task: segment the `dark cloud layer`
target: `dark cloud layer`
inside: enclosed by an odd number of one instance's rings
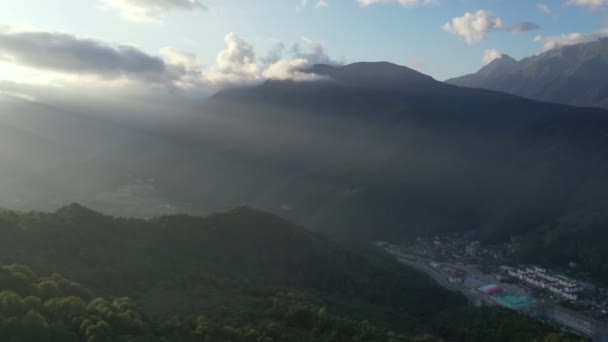
[[[157,75],[165,72],[166,66],[161,58],[149,55],[134,47],[128,46],[113,47],[102,42],[90,39],[80,39],[72,35],[59,33],[43,32],[8,32],[0,33],[0,58],[7,59],[17,64],[44,69],[75,74],[84,74],[93,75],[105,78],[134,77],[146,77],[146,75]]]
[[[509,28],[508,31],[515,34],[523,33],[540,29],[540,27],[536,24],[531,22],[525,21]]]

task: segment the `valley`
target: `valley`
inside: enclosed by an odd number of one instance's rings
[[[591,338],[595,341],[605,341],[608,337],[608,321],[606,314],[605,289],[600,289],[586,284],[587,291],[592,292],[598,298],[594,300],[588,299],[567,303],[558,298],[551,296],[524,282],[520,283],[514,282],[510,276],[512,268],[501,266],[502,272],[490,273],[487,265],[482,266],[478,264],[464,264],[455,257],[448,257],[450,261],[431,259],[427,253],[420,253],[413,249],[407,248],[403,250],[396,246],[380,241],[378,245],[394,256],[400,262],[429,274],[436,282],[451,291],[459,292],[466,296],[471,304],[477,306],[498,306],[513,310],[539,320],[549,322],[567,331]],[[588,304],[594,302],[597,307]],[[572,308],[578,306],[576,311]]]
[[[541,2],[489,0],[90,0],[3,0],[0,9],[0,342],[608,342],[608,20],[608,0],[545,0]]]

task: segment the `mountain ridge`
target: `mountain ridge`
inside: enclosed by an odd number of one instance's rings
[[[404,86],[412,83],[425,82],[431,83],[436,81],[432,77],[407,67],[383,61],[377,62],[358,62],[341,66],[335,66],[324,64],[316,64],[306,71],[310,73],[322,76],[326,76],[338,81],[365,86],[375,86],[382,85],[390,87],[395,87]]]
[[[504,93],[448,85],[391,64],[364,63],[349,67],[321,67],[338,74],[342,81],[329,81],[325,78],[303,82],[269,81],[257,86],[228,89],[216,94],[169,126],[136,137],[127,130],[121,139],[108,139],[101,154],[86,153],[86,162],[56,163],[62,157],[72,157],[61,150],[40,156],[41,161],[51,160],[56,168],[51,176],[45,162],[39,168],[3,167],[1,179],[13,184],[12,177],[28,176],[5,197],[2,207],[8,207],[24,188],[37,202],[52,201],[47,207],[61,201],[77,202],[115,215],[148,217],[165,213],[184,212],[202,214],[244,205],[257,207],[334,237],[367,241],[405,239],[423,235],[476,230],[482,240],[497,242],[562,225],[569,216],[595,215],[595,204],[608,199],[608,185],[604,180],[608,164],[608,116],[605,110],[540,102]],[[85,132],[95,130],[100,140],[112,136],[105,126],[61,124],[64,120],[57,121],[65,140],[76,146],[84,145]],[[14,154],[14,146],[28,146],[26,137],[0,135],[4,152]],[[399,71],[397,77],[370,74],[376,66]],[[36,142],[28,151],[46,147],[44,142]],[[573,255],[572,259],[588,267],[581,256]],[[593,220],[608,220],[608,214]],[[40,196],[36,189],[49,192]],[[601,267],[594,272],[604,274]]]
[[[608,108],[608,65],[608,39],[604,38],[593,42],[564,46],[549,50],[539,55],[525,58],[519,61],[512,68],[499,72],[487,68],[496,63],[501,63],[499,59],[475,73],[447,80],[444,82],[454,85],[473,88],[481,88],[505,92],[541,101],[573,105]]]

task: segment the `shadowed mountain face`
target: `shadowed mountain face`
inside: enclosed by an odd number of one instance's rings
[[[464,87],[481,88],[505,92],[536,100],[580,106],[608,108],[608,39],[602,39],[594,42],[557,48],[537,56],[526,58],[518,62],[507,56],[497,59],[474,74],[467,75],[447,80],[447,83]]]
[[[369,63],[361,62],[340,67],[318,64],[313,66],[309,72],[315,74],[328,77],[333,80],[359,86],[400,88],[411,87],[418,87],[422,85],[429,86],[436,86],[437,82],[430,77],[414,70],[386,62]]]
[[[608,116],[605,111],[537,102],[497,92],[457,87],[440,82],[407,68],[385,63],[359,63],[342,67],[318,65],[311,70],[323,77],[316,81],[304,82],[269,81],[256,87],[222,90],[189,113],[150,129],[114,122],[108,123],[81,116],[77,122],[67,120],[73,116],[50,111],[58,128],[35,135],[62,137],[52,144],[23,135],[1,135],[5,146],[43,147],[47,148],[32,161],[17,154],[0,171],[20,181],[9,198],[18,198],[18,189],[28,189],[28,197],[43,201],[77,201],[112,214],[150,216],[178,211],[204,213],[245,204],[273,212],[316,229],[349,238],[385,239],[446,231],[479,230],[486,238],[499,239],[557,224],[565,217],[584,214],[607,199]],[[60,147],[66,143],[77,148],[73,153]],[[608,220],[604,214],[593,220]],[[34,110],[23,106],[15,110]]]
[[[351,237],[382,238],[440,231],[479,229],[494,238],[501,238],[552,223],[567,212],[585,207],[592,188],[606,186],[604,180],[608,127],[608,114],[602,110],[586,109],[536,102],[496,92],[456,87],[438,82],[409,69],[385,63],[360,63],[344,67],[316,66],[312,70],[328,78],[315,82],[299,83],[270,81],[257,87],[226,90],[212,97],[201,110],[202,114],[188,126],[196,128],[199,137],[209,144],[230,141],[232,154],[245,154],[271,171],[257,173],[242,193],[259,195],[257,204],[271,209],[285,203],[285,214],[320,229],[339,230]],[[216,132],[230,132],[220,136]]]

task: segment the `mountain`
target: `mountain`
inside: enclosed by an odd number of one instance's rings
[[[270,214],[247,208],[241,208],[205,217],[169,216],[148,220],[123,219],[106,216],[74,203],[53,213],[36,213],[4,212],[0,214],[0,285],[0,336],[17,341],[56,342],[97,341],[170,341],[174,342],[215,341],[441,341],[510,341],[556,339],[563,341],[579,340],[523,315],[495,308],[477,309],[467,306],[461,296],[440,288],[428,276],[403,266],[382,251],[370,247],[333,242]],[[456,325],[451,322],[456,317],[465,321]],[[500,338],[496,339],[496,329],[501,331]]]
[[[360,62],[337,68],[333,66],[318,64],[306,71],[310,73],[327,77],[334,80],[355,85],[371,87],[385,87],[394,88],[415,87],[424,84],[428,86],[436,85],[436,82],[429,76],[405,67],[386,62]]]
[[[511,57],[503,54],[498,58],[489,63],[480,69],[477,73],[466,75],[461,77],[448,80],[446,82],[454,85],[473,88],[484,88],[491,89],[490,85],[496,78],[508,76],[519,71],[521,67],[518,61]]]
[[[518,62],[507,55],[495,60],[481,69],[477,73],[451,79],[445,82],[451,84],[465,87],[489,89],[509,93],[536,100],[580,106],[608,108],[608,39],[604,38],[593,42],[556,48],[543,53],[537,56],[526,58]]]
[[[4,165],[0,170],[0,185],[4,190],[0,198],[0,208],[52,210],[71,201],[83,200],[94,203],[115,201],[118,206],[131,209],[129,214],[138,215],[137,205],[140,200],[134,198],[129,205],[119,198],[120,189],[131,183],[135,183],[136,177],[125,172],[122,167],[123,162],[112,162],[114,154],[126,145],[130,146],[140,141],[163,140],[159,135],[148,132],[144,127],[134,127],[124,122],[113,122],[106,116],[93,114],[97,110],[94,105],[88,110],[77,110],[71,106],[63,106],[12,99],[0,99],[0,157]],[[158,199],[148,201],[164,203]],[[104,202],[104,197],[112,198]]]
[[[344,67],[316,66],[326,75],[341,75],[334,78],[302,83],[270,81],[261,86],[226,90],[209,99],[201,110],[201,116],[193,119],[188,126],[197,129],[189,135],[202,137],[207,142],[231,141],[231,153],[240,153],[272,167],[271,183],[266,183],[266,172],[252,172],[252,177],[259,177],[253,188],[244,188],[244,193],[265,194],[261,198],[290,205],[284,214],[305,219],[305,224],[326,229],[344,229],[350,234],[373,238],[386,238],[440,231],[475,229],[509,236],[550,222],[568,210],[573,198],[589,183],[603,184],[600,164],[605,166],[608,116],[603,110],[583,109],[538,102],[490,91],[456,87],[432,80],[404,67],[391,66],[390,79],[384,73],[374,74],[376,68],[388,68],[386,63],[367,63]],[[213,132],[233,132],[216,139]]]
[[[76,201],[114,215],[146,217],[182,212],[205,214],[245,205],[268,211],[327,235],[344,239],[397,241],[417,236],[447,232],[476,231],[479,238],[489,242],[503,242],[514,236],[548,242],[540,245],[547,254],[521,252],[527,259],[547,255],[561,265],[566,258],[579,263],[582,269],[608,280],[605,264],[594,260],[608,260],[602,247],[608,240],[603,228],[607,222],[608,184],[605,176],[608,170],[608,116],[605,110],[544,103],[493,91],[465,88],[442,83],[408,68],[386,63],[360,63],[344,66],[318,65],[307,71],[319,75],[306,82],[271,80],[256,86],[226,89],[182,112],[177,105],[167,121],[135,126],[128,120],[106,120],[104,115],[92,116],[57,105],[19,104],[5,124],[25,130],[42,117],[54,125],[41,125],[35,134],[0,134],[7,163],[0,169],[0,181],[12,186],[0,195],[3,208],[27,208],[30,203],[46,203],[42,209],[56,208],[66,201]],[[592,256],[575,246],[591,246]],[[577,235],[575,228],[584,226],[585,235]],[[29,198],[14,206],[13,199]],[[576,236],[577,245],[559,242],[573,241]]]
[[[492,91],[459,87],[435,81],[407,68],[381,63],[360,63],[343,67],[322,65],[314,68],[325,78],[310,82],[269,81],[259,86],[225,90],[210,98],[188,124],[183,134],[205,144],[229,146],[227,153],[251,165],[243,168],[251,180],[238,183],[246,203],[253,203],[324,232],[351,238],[396,240],[422,234],[472,230],[489,243],[504,241],[512,236],[531,237],[542,232],[565,231],[564,242],[577,233],[566,225],[589,223],[587,243],[594,246],[607,242],[602,226],[608,219],[601,207],[606,201],[608,161],[608,112],[600,109],[582,108],[539,102]],[[598,246],[592,259],[571,246],[559,250],[564,254],[554,260],[561,265],[564,259],[579,262],[586,269],[603,278],[608,275],[602,269],[605,264],[591,261],[604,254]],[[231,169],[226,179],[239,171]],[[534,253],[536,262],[542,253]]]

